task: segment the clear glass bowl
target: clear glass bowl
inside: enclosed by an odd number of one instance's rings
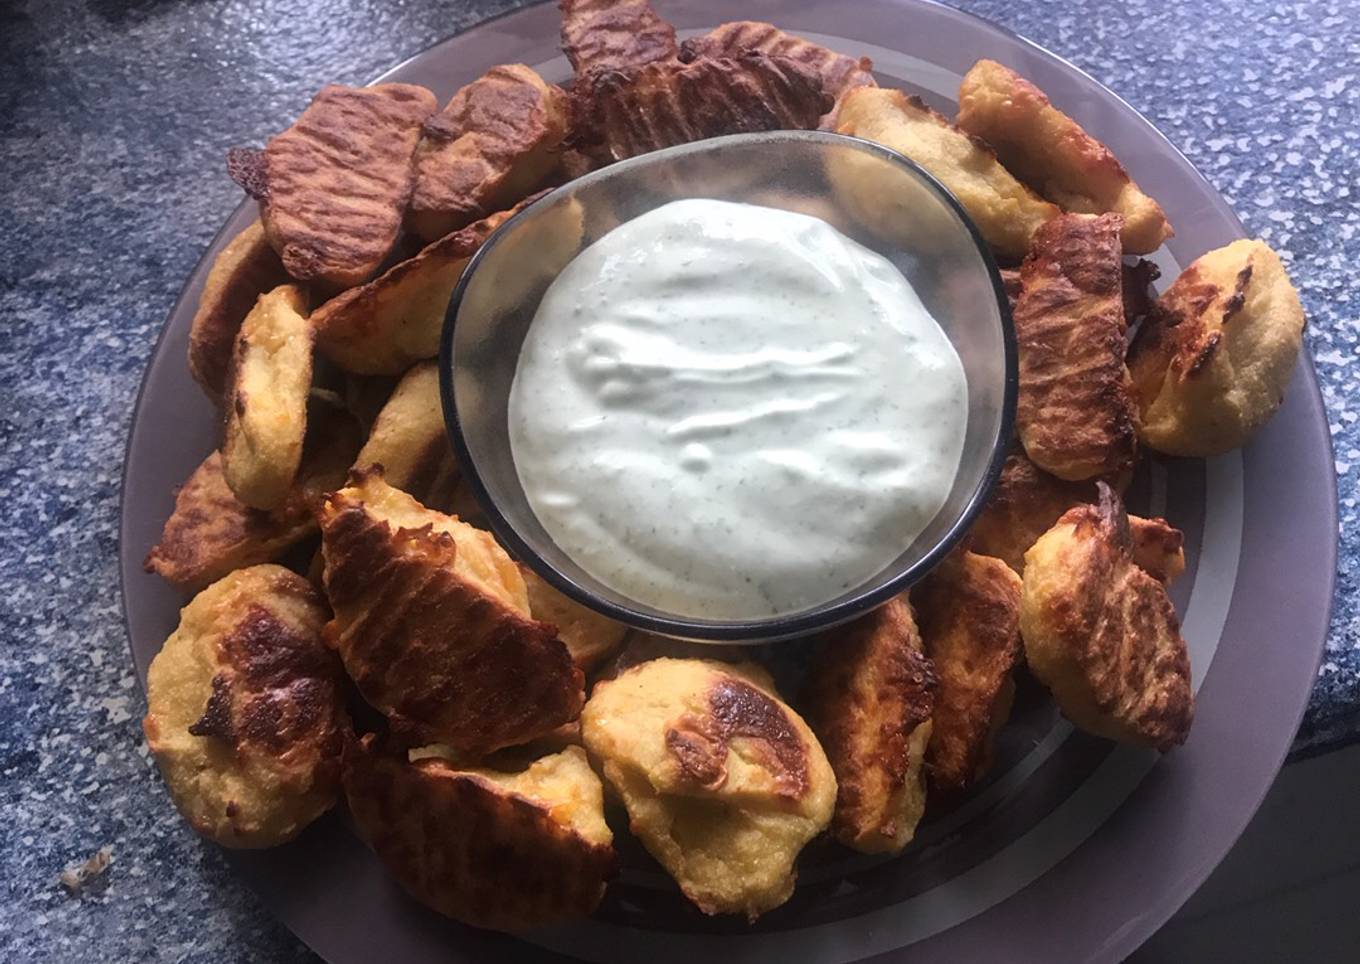
[[[870,142],[831,133],[794,131],[735,135],[677,146],[609,166],[559,187],[509,219],[473,257],[453,295],[447,315],[440,356],[442,398],[448,430],[463,471],[498,538],[509,552],[571,598],[628,625],[678,638],[730,642],[761,642],[804,635],[847,620],[900,593],[932,568],[965,532],[998,475],[1012,431],[1016,391],[1016,355],[1009,309],[997,267],[975,227],[950,193],[912,161]],[[547,286],[576,254],[616,226],[670,201],[694,196],[752,203],[815,215],[891,260],[905,274],[952,342],[961,359],[967,379],[969,413],[959,469],[946,503],[926,530],[879,573],[826,603],[776,616],[741,620],[702,619],[665,612],[627,597],[591,576],[554,543],[536,518],[521,487],[508,440],[507,404],[521,346]]]

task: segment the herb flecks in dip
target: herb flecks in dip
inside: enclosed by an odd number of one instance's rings
[[[958,356],[905,277],[891,263],[814,217],[752,205],[697,199],[668,203],[609,232],[575,258],[547,290],[522,348],[508,406],[513,458],[530,505],[549,535],[578,565],[626,597],[673,614],[718,619],[752,618],[795,612],[830,600],[882,570],[918,537],[944,504],[959,465],[967,412],[965,376]]]

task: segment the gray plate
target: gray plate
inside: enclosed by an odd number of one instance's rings
[[[1059,961],[1120,960],[1166,920],[1226,853],[1258,805],[1284,758],[1302,714],[1325,640],[1336,555],[1336,510],[1329,436],[1316,378],[1305,359],[1279,413],[1248,448],[1217,459],[1150,461],[1136,488],[1134,505],[1168,517],[1187,532],[1188,570],[1174,594],[1190,647],[1198,698],[1195,728],[1186,746],[1162,759],[1074,734],[1040,693],[1023,691],[990,781],[956,806],[931,815],[908,853],[895,861],[861,857],[822,843],[804,853],[795,898],[754,925],[698,915],[632,841],[621,839],[624,870],[594,919],[513,938],[473,931],[430,914],[401,894],[338,816],[327,817],[288,847],[230,858],[280,918],[321,954],[337,964],[382,959],[416,962],[561,959],[688,964],[706,954],[730,961],[972,960]],[[1115,151],[1142,186],[1163,203],[1179,233],[1157,257],[1167,280],[1199,254],[1245,234],[1227,204],[1151,125],[1111,92],[1058,57],[975,17],[922,0],[868,0],[849,5],[820,0],[743,0],[740,16],[768,20],[843,51],[871,55],[882,83],[910,89],[948,113],[961,75],[977,57],[991,57],[1020,70]],[[140,677],[176,621],[182,597],[140,567],[172,505],[172,491],[216,444],[218,423],[184,366],[189,322],[212,256],[256,215],[249,204],[232,215],[185,287],[151,360],[134,417],[124,476],[121,552],[124,604],[133,657]],[[496,63],[525,62],[560,80],[568,70],[557,50],[558,14],[551,4],[501,17],[429,49],[383,78],[424,84],[443,97]],[[736,15],[721,0],[685,0],[657,5],[687,35]]]

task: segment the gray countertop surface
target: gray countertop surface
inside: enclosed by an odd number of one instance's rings
[[[82,2],[0,4],[0,495],[0,849],[0,957],[8,961],[122,960],[211,961],[310,959],[310,955],[231,874],[216,849],[197,840],[168,804],[139,731],[144,702],[132,669],[119,607],[116,549],[120,471],[132,408],[142,370],[180,286],[240,194],[222,173],[226,147],[262,141],[289,122],[326,81],[360,83],[442,38],[516,5],[503,0],[313,3],[284,0],[90,0]],[[1319,753],[1360,738],[1360,530],[1356,518],[1356,479],[1360,475],[1359,294],[1352,275],[1360,256],[1360,211],[1354,172],[1360,168],[1360,21],[1339,4],[976,2],[960,4],[1048,46],[1108,85],[1159,126],[1233,204],[1249,229],[1281,251],[1303,296],[1309,319],[1308,338],[1329,411],[1341,500],[1341,556],[1331,638],[1295,753]],[[108,844],[114,863],[96,885],[75,898],[58,886],[58,872]]]

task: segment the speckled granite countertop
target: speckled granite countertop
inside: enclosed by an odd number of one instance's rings
[[[325,81],[362,82],[434,41],[515,5],[504,0],[313,3],[298,0],[18,2],[0,5],[0,491],[6,508],[0,519],[0,878],[0,957],[8,961],[123,960],[210,961],[311,959],[226,869],[216,849],[197,841],[167,804],[140,736],[143,701],[131,668],[119,608],[115,553],[119,475],[131,409],[143,367],[177,290],[240,192],[221,175],[224,148],[259,141],[288,122]],[[1295,752],[1319,752],[1360,737],[1360,533],[1356,505],[1360,460],[1360,300],[1351,265],[1360,262],[1360,215],[1354,173],[1360,166],[1360,24],[1338,4],[1015,3],[980,0],[962,4],[1059,52],[1116,90],[1160,127],[1231,200],[1248,227],[1282,252],[1302,293],[1310,319],[1309,338],[1330,414],[1342,508],[1342,552],[1331,641]],[[57,873],[105,845],[113,846],[113,867],[82,897],[68,897]]]

